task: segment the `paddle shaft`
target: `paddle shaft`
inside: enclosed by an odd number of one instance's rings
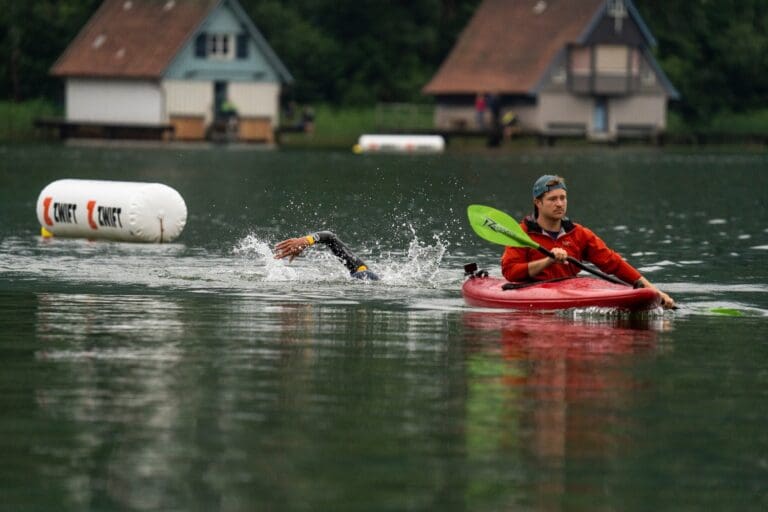
[[[608,281],[618,284],[629,286],[631,285],[615,277],[592,268],[586,265],[580,261],[570,256],[566,259],[569,263],[573,264],[579,268]],[[543,254],[555,260],[553,253],[542,246],[538,246],[537,250]]]

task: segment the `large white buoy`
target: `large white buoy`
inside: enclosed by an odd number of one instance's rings
[[[37,217],[43,229],[44,236],[56,236],[143,242],[170,242],[180,235],[186,223],[187,209],[184,200],[176,190],[163,184],[154,183],[69,179],[63,179],[51,183],[42,190],[37,202]]]
[[[353,150],[358,153],[369,152],[442,152],[445,146],[445,142],[443,137],[439,135],[374,135],[368,134],[359,136],[358,143]]]

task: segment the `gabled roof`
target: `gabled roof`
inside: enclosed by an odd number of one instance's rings
[[[430,82],[423,89],[423,93],[440,95],[453,94],[473,94],[484,91],[512,94],[532,94],[553,59],[570,43],[583,43],[606,12],[607,0],[484,0],[477,10],[450,53]],[[656,44],[631,1],[626,0],[627,12],[637,24],[648,45]]]
[[[50,73],[56,76],[68,76],[143,79],[157,79],[161,77],[174,58],[191,39],[197,30],[210,14],[221,4],[228,3],[242,20],[244,26],[280,77],[287,82],[292,81],[292,77],[258,31],[236,0],[105,0],[53,66]]]
[[[174,2],[159,0],[105,0],[51,69],[51,74],[59,76],[120,77],[129,78],[159,78],[176,54],[180,50],[219,0],[179,0]]]

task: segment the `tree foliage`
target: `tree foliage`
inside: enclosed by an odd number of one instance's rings
[[[41,97],[55,97],[61,94],[61,83],[48,75],[49,69],[99,5],[100,0],[36,0],[30,1],[0,0],[0,97],[12,99],[16,101]]]
[[[444,59],[481,0],[239,0],[296,79],[291,95],[299,102],[328,102],[340,105],[370,104],[379,101],[423,101],[420,91]],[[681,101],[674,106],[688,121],[695,122],[724,111],[741,112],[768,106],[768,2],[761,0],[636,0],[636,5],[659,43],[656,51],[659,62],[681,94]],[[19,100],[40,97],[59,99],[62,89],[60,81],[49,76],[49,69],[94,11],[102,0],[0,0],[0,98]]]
[[[660,64],[683,97],[677,107],[687,120],[693,122],[705,120],[721,112],[739,112],[768,107],[768,3],[763,0],[643,0],[637,2],[638,7],[658,41],[657,54]]]
[[[277,0],[241,0],[242,4],[296,78],[295,94],[301,101],[326,101],[345,104],[368,104],[378,101],[412,101],[421,99],[420,90],[449,51],[458,34],[479,4],[479,0],[299,0],[287,3]]]

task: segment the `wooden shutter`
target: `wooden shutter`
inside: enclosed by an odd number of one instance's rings
[[[238,33],[236,41],[236,57],[239,59],[244,59],[248,57],[248,38],[247,34],[243,33]]]
[[[195,56],[198,57],[205,58],[207,55],[207,33],[201,33],[197,35],[195,42]]]

